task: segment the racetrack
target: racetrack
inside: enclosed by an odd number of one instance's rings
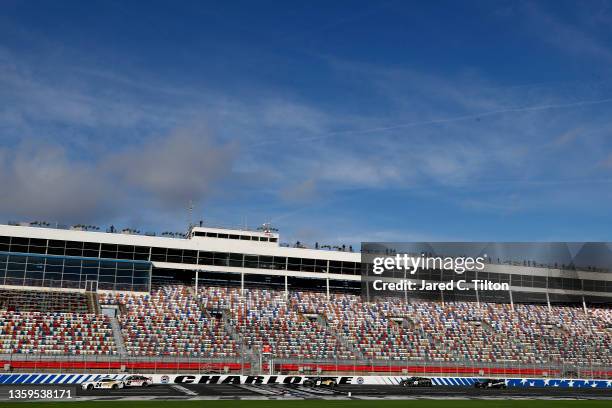
[[[542,399],[546,400],[573,399],[612,400],[612,389],[580,388],[532,388],[514,387],[503,390],[492,389],[484,390],[470,387],[442,386],[419,388],[402,387],[394,385],[341,385],[334,389],[316,387],[276,385],[235,385],[165,384],[143,388],[139,387],[114,390],[83,390],[77,386],[44,386],[48,388],[64,388],[72,390],[72,400],[91,401],[113,401],[128,400],[133,401],[192,400],[391,400],[410,399],[414,400],[435,399],[462,399],[466,400],[489,399]],[[0,385],[0,400],[8,401],[8,389],[42,388],[40,386]]]

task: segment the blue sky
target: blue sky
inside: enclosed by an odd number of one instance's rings
[[[39,220],[133,227],[143,230],[183,230],[188,220],[188,202],[195,202],[193,218],[216,224],[253,226],[271,220],[288,241],[357,243],[363,240],[612,240],[612,1],[478,1],[294,2],[97,2],[1,0],[0,5],[0,180],[6,193],[0,203],[0,218],[7,220]]]

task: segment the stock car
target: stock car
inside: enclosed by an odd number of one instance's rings
[[[109,378],[104,378],[94,381],[88,381],[81,384],[82,389],[90,390],[97,389],[119,389],[124,388],[125,384],[122,380]]]
[[[146,387],[152,384],[152,379],[153,378],[140,375],[131,375],[123,379],[124,385],[124,386],[129,387]]]
[[[310,377],[308,378],[307,378],[303,381],[303,385],[305,386],[318,387],[316,386],[324,387],[333,388],[337,386],[337,384],[336,379],[332,378]]]
[[[482,380],[477,380],[474,384],[475,389],[476,388],[487,389],[506,389],[507,385],[505,379],[480,379]]]
[[[403,379],[402,379],[399,384],[400,386],[407,387],[429,387],[433,386],[433,382],[430,378],[422,377],[411,377]]]

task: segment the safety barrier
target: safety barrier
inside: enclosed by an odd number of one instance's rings
[[[275,376],[271,375],[261,376],[194,374],[172,375],[150,374],[141,374],[151,378],[153,384],[166,384],[171,383],[184,384],[301,384],[308,378],[314,376]],[[110,378],[121,380],[129,376],[128,374],[63,374],[25,373],[23,374],[0,374],[0,385],[21,384],[79,384],[92,381],[97,381],[103,378]],[[525,378],[504,378],[507,387],[550,387],[573,388],[609,388],[612,392],[612,380],[555,378],[548,379],[523,377]],[[407,376],[327,376],[324,378],[334,378],[339,385],[347,384],[384,385],[397,385]],[[483,377],[430,377],[434,386],[456,386],[471,387]]]

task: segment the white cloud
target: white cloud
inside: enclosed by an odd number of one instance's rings
[[[215,183],[230,180],[233,170],[232,166],[237,154],[237,144],[218,144],[205,129],[179,129],[168,136],[151,139],[144,143],[110,155],[102,164],[105,171],[113,175],[113,179],[125,184],[125,188],[139,191],[152,198],[156,203],[171,207],[186,207],[190,200],[202,201],[214,194],[214,188],[223,189]]]
[[[0,212],[14,217],[23,217],[27,219],[40,219],[50,221],[67,222],[77,220],[89,220],[93,221],[112,216],[117,209],[117,201],[121,201],[121,197],[113,184],[102,175],[98,173],[96,168],[89,163],[70,160],[63,149],[55,146],[34,145],[23,145],[15,149],[0,149],[0,183],[5,191],[0,202]]]
[[[137,208],[144,208],[147,212],[158,207],[159,211],[171,209],[187,208],[189,201],[202,202],[216,194],[217,184],[232,179],[236,148],[234,144],[220,144],[204,131],[179,130],[167,136],[155,138],[133,147],[119,146],[117,150],[108,152],[88,161],[72,158],[64,147],[35,143],[26,143],[10,149],[0,149],[0,182],[6,189],[6,196],[0,203],[0,213],[10,217],[40,218],[50,221],[73,222],[96,222],[109,220],[124,213],[132,213]]]

